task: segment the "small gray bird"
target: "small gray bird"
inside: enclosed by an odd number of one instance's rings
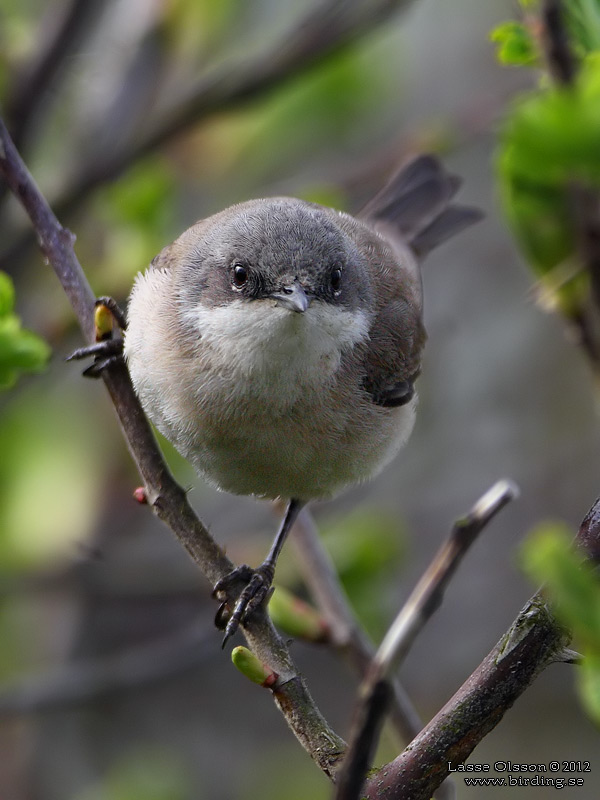
[[[416,257],[481,217],[476,210],[448,204],[461,183],[430,156],[422,156],[406,166],[356,218],[333,209],[287,197],[254,200],[235,205],[193,225],[155,258],[147,271],[137,277],[129,300],[124,352],[134,386],[144,410],[155,425],[212,485],[232,493],[286,499],[290,505],[266,561],[255,571],[244,565],[214,587],[217,596],[241,576],[246,584],[227,623],[225,641],[258,605],[268,600],[277,557],[299,510],[310,500],[330,497],[346,487],[375,476],[396,454],[413,429],[416,405],[414,383],[419,374],[424,341],[421,277]]]

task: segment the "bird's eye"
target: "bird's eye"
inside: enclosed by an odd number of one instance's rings
[[[234,264],[232,271],[232,283],[234,287],[239,289],[244,287],[248,281],[248,271],[246,267],[240,264]]]
[[[341,290],[342,276],[342,268],[336,267],[331,271],[330,276],[330,285],[332,290],[335,295],[339,294]]]

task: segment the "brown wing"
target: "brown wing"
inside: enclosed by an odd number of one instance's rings
[[[366,360],[365,388],[370,392],[375,403],[385,406],[403,405],[412,398],[414,382],[420,371],[421,353],[426,337],[422,319],[422,293],[420,268],[416,256],[422,257],[434,247],[482,217],[478,210],[449,204],[460,185],[460,179],[446,172],[439,161],[433,156],[420,156],[403,168],[363,210],[360,217],[386,241],[381,245],[373,244],[374,284],[377,290],[376,314],[370,330],[370,345]]]

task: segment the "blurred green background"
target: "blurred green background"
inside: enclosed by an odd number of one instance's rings
[[[512,97],[536,83],[533,73],[498,66],[488,31],[515,11],[509,0],[417,0],[330,58],[240,105],[214,105],[212,112],[116,176],[111,160],[134,145],[200,81],[231,80],[265,52],[271,65],[287,52],[295,23],[311,6],[286,0],[107,0],[103,3],[0,0],[0,106],[18,121],[29,67],[69,10],[80,7],[82,15],[51,81],[40,91],[19,142],[30,169],[64,222],[77,236],[76,250],[95,291],[125,302],[133,276],[194,220],[252,196],[290,194],[356,211],[409,154],[433,149],[465,180],[460,200],[483,207],[487,219],[431,255],[424,269],[427,351],[419,386],[420,408],[415,434],[396,462],[375,481],[313,510],[359,615],[375,638],[380,636],[454,520],[498,477],[511,476],[521,487],[521,499],[500,515],[467,557],[441,608],[422,634],[401,673],[423,719],[431,718],[494,645],[534,589],[517,564],[518,545],[540,520],[559,518],[575,529],[598,493],[599,436],[593,381],[581,352],[566,338],[559,318],[544,315],[533,303],[530,279],[500,212],[492,165],[500,122]],[[166,529],[132,499],[136,476],[103,388],[62,359],[82,342],[63,291],[27,236],[28,223],[12,198],[1,198],[0,266],[16,283],[16,310],[24,326],[47,340],[53,353],[44,373],[22,376],[15,388],[0,394],[0,797],[12,800],[226,800],[327,798],[330,787],[297,744],[267,695],[235,672],[212,627],[210,588]],[[573,668],[561,665],[548,669],[473,754],[476,762],[590,760],[593,768],[576,798],[596,799],[600,785],[599,737],[576,700]],[[202,484],[168,446],[166,455],[202,517],[235,561],[261,561],[277,520],[267,503],[222,495]],[[323,712],[341,734],[347,736],[357,682],[347,666],[325,648],[294,643],[292,649]],[[280,579],[296,587],[292,548],[284,552]],[[391,759],[399,745],[386,733],[378,759]],[[512,788],[514,799],[546,796],[543,789]],[[479,796],[457,781],[458,798]],[[95,191],[84,190],[90,176],[99,182]]]

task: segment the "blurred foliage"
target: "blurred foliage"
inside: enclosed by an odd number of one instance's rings
[[[531,32],[524,24],[514,21],[510,21],[497,26],[492,32],[490,38],[497,46],[497,55],[500,62],[505,65],[520,66],[527,66],[537,63],[539,59],[539,52]]]
[[[52,563],[58,556],[75,555],[77,543],[83,545],[93,531],[103,488],[97,476],[105,465],[109,441],[99,428],[89,424],[89,411],[77,396],[69,397],[46,382],[30,386],[9,398],[3,410],[0,427],[0,558],[3,569]],[[41,401],[40,389],[44,395]]]
[[[12,387],[16,382],[20,372],[38,372],[45,367],[50,356],[50,349],[46,342],[32,332],[21,327],[20,319],[14,312],[15,297],[13,284],[9,276],[0,271],[0,389],[6,389]]]
[[[390,621],[389,615],[397,612],[398,596],[390,599],[390,608],[386,608],[386,594],[392,575],[398,580],[399,568],[405,553],[406,531],[396,515],[387,514],[381,510],[363,506],[347,516],[335,519],[329,526],[326,521],[320,526],[325,545],[331,556],[344,588],[351,599],[352,606],[363,626],[377,642],[386,631]]]
[[[497,155],[497,173],[504,212],[543,291],[540,296],[544,303],[570,317],[579,315],[589,296],[589,280],[577,253],[579,234],[572,196],[573,187],[600,189],[600,151],[597,144],[600,136],[600,53],[596,52],[600,45],[600,4],[594,0],[574,0],[563,5],[566,25],[571,34],[570,46],[581,62],[572,86],[559,85],[550,81],[542,55],[539,18],[534,15],[525,17],[525,23],[507,22],[495,29],[491,37],[498,45],[498,56],[501,62],[528,66],[535,65],[542,69],[539,85],[536,89],[519,97],[509,110],[503,123]],[[539,11],[539,4],[527,2],[527,12]]]
[[[172,238],[176,224],[175,215],[175,175],[163,160],[157,158],[136,164],[125,176],[106,187],[100,188],[94,199],[93,220],[101,222],[104,233],[102,256],[95,265],[95,270],[101,273],[104,285],[111,287],[111,291],[118,295],[126,294],[136,273],[148,264]]]
[[[184,764],[175,754],[161,748],[148,747],[124,754],[102,781],[79,794],[75,800],[188,800],[192,795],[191,781]],[[204,796],[201,787],[195,786],[193,796],[201,800]]]
[[[590,564],[582,564],[582,558],[573,548],[571,535],[566,525],[550,522],[541,524],[529,535],[522,549],[522,559],[525,570],[535,580],[544,583],[545,592],[551,601],[558,619],[573,632],[575,648],[583,654],[582,663],[577,671],[578,686],[583,706],[596,724],[600,727],[600,579],[596,570]]]
[[[274,624],[286,634],[293,637],[316,642],[322,641],[327,636],[327,626],[322,616],[314,607],[283,587],[278,585],[268,605],[269,614]]]
[[[216,3],[212,0],[169,0],[164,9],[163,31],[174,54],[178,54],[182,59],[196,60],[199,54],[215,49],[221,43],[233,21],[235,15],[239,8],[239,0],[220,0]]]

